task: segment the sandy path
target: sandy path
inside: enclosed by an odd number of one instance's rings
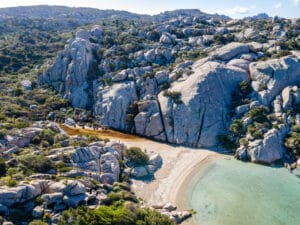
[[[78,134],[85,135],[90,134],[97,135],[101,137],[110,138],[110,140],[120,141],[124,143],[129,147],[133,147],[134,146],[139,147],[143,150],[146,149],[150,153],[159,153],[163,159],[163,166],[156,172],[153,180],[149,181],[133,180],[132,188],[136,195],[144,200],[146,204],[150,206],[153,205],[164,204],[169,202],[177,206],[181,210],[187,210],[188,205],[186,200],[185,193],[187,185],[197,173],[215,159],[222,156],[220,154],[204,149],[195,149],[167,144],[153,141],[132,135],[125,134],[114,131],[94,131],[90,129],[79,129],[63,127],[66,132],[72,135]]]

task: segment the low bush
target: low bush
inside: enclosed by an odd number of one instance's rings
[[[154,210],[146,209],[142,209],[134,207],[127,208],[122,205],[120,206],[101,206],[94,210],[90,209],[87,207],[79,207],[76,209],[70,209],[63,212],[61,220],[59,221],[59,225],[71,225],[75,224],[86,225],[175,225],[174,221],[168,218],[168,216],[160,214],[160,213]]]
[[[284,144],[286,148],[290,150],[291,152],[297,156],[300,156],[300,133],[295,132],[291,132],[287,137]]]
[[[56,133],[49,129],[44,129],[46,130],[43,130],[32,139],[32,143],[37,145],[42,143],[42,141],[46,141],[51,145],[55,144],[54,143],[54,138],[56,134]]]
[[[130,148],[125,150],[125,154],[126,164],[131,167],[142,166],[146,165],[147,164],[149,160],[149,156],[140,149],[141,148],[136,147],[132,147]]]
[[[40,220],[33,220],[33,221],[28,224],[30,225],[48,225],[48,224]]]
[[[176,104],[180,104],[182,103],[181,96],[182,96],[180,92],[172,91],[164,91],[163,95],[166,97],[167,97],[173,100]]]
[[[54,163],[44,155],[39,155],[27,154],[29,155],[20,156],[17,158],[18,166],[23,172],[24,174],[39,173],[45,173],[52,169],[56,168],[55,167]]]
[[[255,107],[251,109],[250,109],[248,113],[250,118],[254,121],[259,123],[263,123],[268,122],[267,113],[267,109],[265,107],[261,106],[257,107]]]
[[[235,120],[234,120],[232,124],[230,126],[230,131],[234,133],[236,135],[240,135],[243,131],[243,125],[241,121],[237,119]]]

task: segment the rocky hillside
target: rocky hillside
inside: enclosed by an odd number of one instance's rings
[[[64,50],[58,56],[54,64],[50,65],[47,71],[39,76],[39,82],[53,87],[65,98],[69,99],[74,107],[93,109],[94,117],[102,124],[112,128],[145,136],[161,141],[198,147],[212,147],[219,143],[228,148],[243,147],[238,149],[238,157],[264,163],[270,163],[283,158],[286,151],[283,143],[293,124],[289,122],[297,117],[297,97],[300,74],[299,54],[300,44],[299,20],[290,20],[278,18],[249,18],[242,20],[232,20],[219,16],[207,18],[187,13],[175,18],[159,15],[160,20],[149,23],[124,21],[114,24],[96,25],[88,30],[79,30],[74,38],[69,40]],[[229,132],[230,124],[237,122],[240,129],[236,134]],[[265,112],[268,124],[254,118],[257,111],[259,115]],[[181,11],[163,14],[171,16]],[[252,135],[258,131],[261,135]],[[239,144],[240,138],[244,144]]]

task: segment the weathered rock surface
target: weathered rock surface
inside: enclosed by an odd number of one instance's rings
[[[10,207],[16,204],[21,204],[33,199],[42,194],[43,192],[47,187],[48,183],[43,181],[37,181],[27,185],[23,185],[13,188],[1,187],[0,192],[0,203],[8,207]]]
[[[116,129],[124,130],[128,130],[128,125],[126,119],[126,113],[129,105],[137,99],[136,90],[134,82],[127,82],[123,83],[115,84],[102,90],[97,93],[97,98],[96,103],[94,109],[95,114],[99,119],[102,124]]]
[[[217,57],[217,58],[222,60],[227,61],[241,54],[247,53],[250,51],[248,45],[236,42],[234,42],[219,48],[213,52],[212,53],[211,55]]]
[[[255,62],[250,64],[250,76],[252,80],[252,86],[255,91],[258,92],[258,96],[261,102],[265,105],[269,105],[274,99],[286,86],[294,85],[300,81],[300,58],[294,55],[292,55],[277,59],[269,60],[265,62]]]
[[[164,123],[167,139],[170,143],[186,144],[197,147],[204,146],[208,147],[216,144],[215,136],[226,128],[226,116],[231,100],[231,95],[237,85],[242,81],[248,79],[246,72],[235,67],[227,67],[216,62],[208,62],[197,68],[194,68],[194,73],[183,82],[175,82],[170,90],[181,93],[182,104],[176,104],[172,99],[165,96],[161,92],[159,95],[159,100],[161,107]],[[213,95],[207,95],[207,93],[213,93]]]
[[[248,147],[247,148],[247,155],[249,159],[253,162],[260,163],[269,164],[281,159],[284,155],[286,153],[286,149],[284,147],[284,138],[288,132],[287,128],[282,125],[279,130],[275,129],[270,130],[264,135],[264,139],[262,140],[256,140],[252,142],[250,142]],[[242,149],[237,153],[240,154],[240,155],[241,160],[245,158],[245,151],[244,153]]]

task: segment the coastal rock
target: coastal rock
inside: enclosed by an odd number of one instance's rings
[[[53,66],[48,69],[45,73],[39,76],[39,83],[46,84],[53,86],[55,89],[61,93],[63,97],[69,99],[74,107],[84,108],[88,108],[92,106],[92,91],[92,84],[88,81],[94,72],[96,60],[93,55],[93,50],[99,47],[97,45],[93,44],[89,40],[91,36],[89,32],[88,32],[82,30],[77,32],[76,38],[72,40],[66,47],[64,51],[58,55],[55,62]]]
[[[22,80],[21,83],[22,86],[25,91],[29,91],[32,90],[32,82],[29,80]]]
[[[268,164],[270,164],[278,160],[282,159],[286,151],[283,144],[284,142],[284,138],[287,133],[287,129],[281,125],[280,130],[274,129],[269,130],[264,136],[264,140],[256,140],[252,142],[249,142],[249,147],[248,145],[247,150],[250,160],[253,162]]]
[[[172,205],[171,203],[168,203],[164,205],[163,209],[169,212],[173,211],[177,209],[177,207]]]
[[[252,86],[255,91],[258,92],[258,96],[261,102],[265,105],[269,105],[273,101],[276,96],[280,94],[283,89],[288,86],[297,84],[300,80],[300,58],[294,55],[290,55],[292,56],[288,56],[278,59],[273,59],[263,62],[264,61],[259,62],[255,62],[250,64],[250,76],[252,80]]]
[[[142,178],[148,175],[148,172],[146,168],[141,166],[139,167],[134,167],[131,171],[131,176],[135,178]]]

